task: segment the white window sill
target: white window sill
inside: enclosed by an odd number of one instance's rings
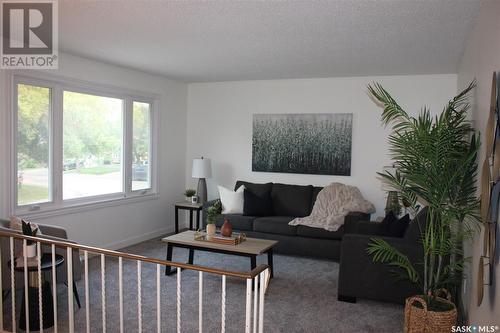
[[[74,204],[66,205],[62,207],[54,208],[56,207],[46,207],[35,211],[19,210],[14,214],[22,218],[36,219],[40,219],[83,212],[99,209],[124,205],[128,205],[134,203],[159,199],[159,193],[149,193],[147,194],[121,198],[117,198]]]

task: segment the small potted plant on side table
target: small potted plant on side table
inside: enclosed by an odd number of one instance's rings
[[[35,237],[39,229],[35,227],[33,230],[32,224],[28,222],[22,221],[22,229],[23,235]],[[32,240],[27,240],[27,245],[26,252],[24,255],[29,258],[36,257],[37,255],[37,250],[35,242],[31,241]]]
[[[207,210],[207,223],[206,228],[207,236],[211,237],[211,236],[215,235],[216,231],[216,227],[215,222],[216,218],[222,211],[222,205],[220,200],[216,200]]]
[[[191,202],[193,202],[193,197],[195,196],[196,192],[194,189],[186,189],[184,193],[185,197],[186,197],[186,201]]]

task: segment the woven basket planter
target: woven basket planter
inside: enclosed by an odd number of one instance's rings
[[[452,309],[447,311],[434,311],[428,310],[426,301],[423,296],[414,296],[406,299],[405,310],[405,314],[404,333],[439,333],[444,332],[448,333],[452,331],[452,326],[456,325],[457,321],[457,311],[455,305],[450,301],[446,299],[438,297],[438,301],[452,305]],[[416,303],[420,304],[421,308],[417,306]]]

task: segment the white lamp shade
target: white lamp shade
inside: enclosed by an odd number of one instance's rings
[[[192,173],[192,177],[195,178],[208,178],[212,176],[211,160],[206,158],[198,158],[200,159],[195,159],[193,160]]]

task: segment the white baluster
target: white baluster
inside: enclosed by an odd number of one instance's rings
[[[11,302],[12,306],[11,310],[12,330],[15,333],[17,329],[16,318],[16,305],[15,298],[16,300],[15,293],[15,267],[14,246],[14,238],[10,236],[10,253],[11,275]]]
[[[122,257],[119,257],[119,313],[120,329],[120,333],[123,333],[124,331],[123,309],[123,261]]]
[[[202,333],[203,329],[203,273],[201,270],[199,273],[199,333]]]
[[[106,302],[105,275],[105,255],[101,253],[101,294],[102,314],[102,333],[106,333]]]
[[[259,333],[263,333],[264,315],[264,302],[265,282],[265,273],[261,271],[260,276],[260,287],[259,291],[260,295],[259,304]]]
[[[270,283],[270,271],[271,270],[267,269],[263,272],[265,272],[265,289],[264,293],[266,294]]]
[[[246,280],[247,281],[246,292],[246,308],[245,333],[250,333],[251,327],[251,305],[252,285],[252,280],[251,278]]]
[[[67,252],[66,256],[67,262],[67,272],[68,294],[68,308],[69,328],[69,332],[72,333],[74,332],[74,315],[73,292],[73,276],[72,249],[71,247],[67,247]]]
[[[43,314],[42,293],[42,284],[41,265],[42,255],[41,250],[41,246],[40,242],[37,242],[36,246],[37,246],[37,264],[38,286],[38,295],[39,317],[39,331],[43,333]]]
[[[222,299],[221,306],[221,333],[225,333],[225,329],[226,309],[226,276],[224,275],[222,275],[222,290],[221,301]]]
[[[181,269],[179,266],[177,269],[177,333],[181,333]]]
[[[91,329],[90,328],[90,306],[89,297],[90,293],[89,286],[89,278],[88,257],[88,251],[84,250],[84,275],[85,293],[85,297],[86,327],[86,333],[90,333]]]
[[[161,270],[161,266],[157,263],[156,267],[157,297],[157,333],[161,333],[161,278],[160,280],[161,274],[160,275]]]
[[[257,313],[258,307],[258,290],[259,286],[258,281],[258,277],[257,275],[254,279],[254,297],[253,316],[253,333],[257,333],[257,321],[258,311]]]
[[[55,244],[51,245],[52,273],[52,282],[53,304],[54,326],[54,333],[58,333],[58,328],[57,307],[57,296],[56,267],[56,259]]]
[[[138,329],[139,333],[143,332],[142,331],[142,300],[141,273],[141,262],[139,259],[137,262],[137,283],[138,295],[137,299],[138,305]]]
[[[23,252],[24,274],[24,281],[25,303],[25,318],[26,332],[30,333],[29,332],[30,330],[29,323],[29,299],[28,276],[27,255],[27,241],[25,238],[23,241]]]

